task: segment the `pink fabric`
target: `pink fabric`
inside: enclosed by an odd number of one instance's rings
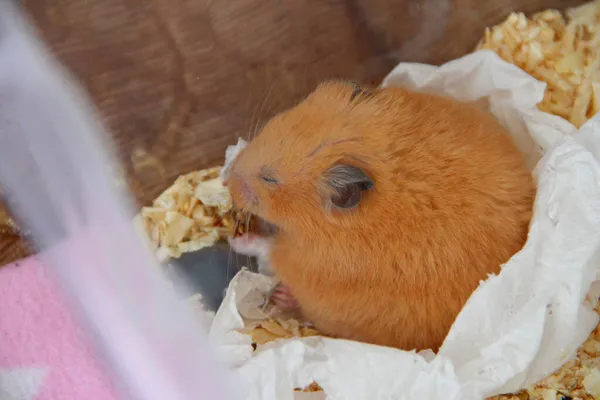
[[[64,296],[51,275],[36,258],[31,258],[0,268],[0,397],[4,396],[17,399],[54,400],[116,400],[114,385],[90,347],[86,333],[79,328],[74,316],[65,304]],[[10,384],[21,371],[37,371],[37,381],[34,385],[31,378],[20,376],[25,386],[36,386],[16,389]],[[10,397],[11,390],[15,393]]]

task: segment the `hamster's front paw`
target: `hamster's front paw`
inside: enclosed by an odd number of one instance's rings
[[[296,310],[300,308],[299,304],[286,286],[279,284],[271,296],[271,301],[279,310],[284,311],[289,311]]]

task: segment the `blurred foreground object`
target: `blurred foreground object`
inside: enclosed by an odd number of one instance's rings
[[[22,227],[31,232],[29,238],[41,251],[38,257],[47,272],[57,279],[69,306],[77,317],[78,325],[87,329],[106,369],[118,383],[119,398],[142,400],[156,399],[187,400],[200,397],[228,399],[234,389],[227,385],[226,369],[217,363],[208,347],[204,328],[182,298],[166,280],[155,258],[135,231],[132,222],[134,210],[129,194],[118,185],[115,173],[118,168],[111,143],[84,94],[33,35],[27,22],[12,2],[0,1],[0,187],[11,211]]]

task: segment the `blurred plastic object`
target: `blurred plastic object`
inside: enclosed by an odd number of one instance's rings
[[[42,256],[68,293],[71,303],[91,330],[122,392],[121,397],[141,400],[160,399],[178,400],[231,398],[226,381],[226,369],[216,363],[205,339],[203,328],[163,278],[159,266],[134,231],[132,224],[133,208],[128,195],[119,192],[113,174],[116,165],[111,146],[104,141],[103,130],[94,118],[89,102],[34,36],[26,20],[10,1],[0,0],[0,186],[15,215],[31,232],[36,245],[44,250]]]

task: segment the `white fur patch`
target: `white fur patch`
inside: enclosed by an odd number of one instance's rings
[[[272,244],[272,240],[270,239],[254,235],[246,235],[233,238],[228,238],[229,243],[234,252],[239,254],[257,258],[258,262],[258,272],[262,274],[270,276],[272,275],[272,271],[270,267],[269,256]]]

